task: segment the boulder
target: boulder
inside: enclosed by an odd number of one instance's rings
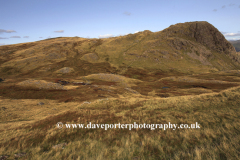
[[[38,105],[44,105],[44,103],[43,102],[39,102]]]
[[[74,71],[74,69],[69,67],[66,67],[62,68],[56,71],[56,73],[67,74],[65,73],[70,73]]]
[[[98,62],[99,58],[97,54],[95,53],[90,53],[83,55],[81,58],[81,60],[87,61],[91,63],[95,63]]]

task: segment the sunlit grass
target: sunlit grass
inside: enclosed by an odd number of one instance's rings
[[[119,159],[143,160],[154,159],[199,160],[218,159],[222,160],[231,159],[240,159],[240,143],[239,139],[240,117],[239,107],[240,103],[240,80],[239,75],[238,53],[219,53],[215,50],[210,50],[207,46],[197,42],[189,29],[189,23],[169,27],[165,30],[154,33],[148,30],[124,36],[102,39],[90,39],[75,37],[59,37],[35,42],[2,46],[0,48],[0,78],[6,78],[0,85],[0,160],[4,154],[10,159],[57,159],[81,159],[92,160]],[[130,124],[135,122],[139,124],[191,124],[200,123],[200,129],[157,129],[153,130],[147,129],[89,129],[58,129],[55,125],[59,122],[65,123],[94,124]],[[67,84],[59,84],[59,80],[67,81]]]
[[[22,127],[17,124],[14,134],[12,134],[13,128],[2,132],[1,148],[1,154],[10,154],[23,151],[28,153],[28,159],[128,159],[136,157],[143,159],[167,159],[171,158],[178,159],[222,159],[226,158],[239,159],[239,140],[238,136],[240,123],[239,118],[240,86],[217,93],[212,93],[195,96],[184,96],[178,97],[149,99],[137,98],[131,100],[125,99],[111,99],[83,105],[74,108],[70,103],[68,108],[72,108],[70,112],[65,112],[47,117],[41,120],[31,121],[31,123]],[[159,129],[152,130],[146,129],[132,129],[131,131],[127,129],[108,129],[107,131],[100,129],[56,129],[55,124],[60,121],[66,123],[81,123],[85,124],[92,123],[107,124],[116,123],[127,124],[135,122],[139,124],[143,123],[154,124],[162,124],[169,122],[179,124],[183,123],[189,124],[199,122],[201,129],[169,129],[165,130]],[[67,143],[64,149],[52,149],[53,145]],[[58,108],[59,106],[52,104],[52,107]]]

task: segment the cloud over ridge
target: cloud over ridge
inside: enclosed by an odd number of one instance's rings
[[[240,33],[227,33],[225,31],[223,35],[226,36],[240,36]]]
[[[106,38],[113,37],[113,35],[111,34],[107,34],[103,35],[100,35],[97,37],[102,38]]]

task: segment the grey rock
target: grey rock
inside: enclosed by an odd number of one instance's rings
[[[67,67],[63,67],[65,68],[62,68],[57,72],[62,73],[69,73],[73,71],[73,68]]]
[[[26,155],[26,153],[22,153],[24,152],[15,154],[13,155],[17,158],[18,158],[22,157]]]
[[[44,105],[44,103],[43,102],[39,102],[38,105]]]
[[[66,143],[60,143],[62,144],[55,145],[51,148],[55,149],[64,149],[64,147],[68,144]]]

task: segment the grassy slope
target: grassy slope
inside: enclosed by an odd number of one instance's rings
[[[108,101],[97,101],[93,103],[81,105],[74,103],[69,103],[67,106],[63,104],[58,104],[51,101],[45,101],[44,113],[31,101],[26,100],[17,103],[22,107],[29,110],[27,114],[21,114],[20,108],[8,107],[9,110],[19,110],[18,118],[22,120],[17,123],[8,123],[0,128],[6,127],[4,132],[1,132],[1,148],[0,152],[10,155],[14,153],[24,152],[29,154],[24,158],[31,159],[130,159],[137,157],[143,159],[235,159],[239,159],[239,128],[240,124],[239,117],[239,110],[240,100],[239,87],[238,87],[215,94],[208,94],[196,96],[192,96],[174,97],[166,99],[156,98],[148,99],[141,97],[137,97],[117,99],[112,99]],[[106,131],[102,129],[56,129],[55,124],[60,121],[66,123],[81,123],[86,125],[90,122],[104,124],[111,124],[118,123],[127,124],[135,122],[138,124],[168,124],[168,122],[179,124],[192,124],[198,122],[200,125],[200,129],[166,129],[168,130],[158,129],[153,130],[147,129],[132,129],[131,131],[127,129],[109,129]],[[65,149],[53,149],[52,145],[66,143]],[[2,106],[6,106],[10,102],[2,100]],[[51,116],[47,116],[48,112],[56,113]],[[13,128],[16,132],[10,132]],[[55,107],[57,110],[50,109]],[[69,109],[72,111],[64,112]],[[27,103],[32,103],[31,106]]]
[[[6,76],[14,74],[15,75],[19,74],[19,76],[26,75],[33,75],[51,76],[49,75],[57,76],[57,74],[53,72],[64,67],[72,67],[75,72],[71,75],[84,75],[102,72],[114,72],[118,74],[124,74],[128,67],[137,68],[141,68],[150,71],[160,70],[164,72],[174,71],[182,73],[197,73],[210,72],[220,70],[239,69],[239,64],[233,63],[231,59],[226,55],[209,49],[198,43],[192,38],[179,33],[188,33],[188,24],[177,24],[179,25],[171,26],[163,31],[153,33],[149,31],[141,32],[134,34],[106,39],[87,39],[75,37],[57,38],[30,43],[5,46],[0,47],[1,54],[0,59],[2,63],[0,67],[0,74]],[[171,30],[180,30],[178,34],[173,34]]]
[[[0,86],[0,155],[7,155],[14,160],[14,153],[24,152],[28,154],[21,159],[190,159],[240,159],[239,132],[240,124],[239,117],[240,91],[239,86],[240,80],[238,66],[227,55],[213,51],[198,43],[192,38],[180,34],[175,34],[167,29],[163,31],[154,33],[147,31],[106,39],[88,39],[76,37],[62,37],[35,42],[5,46],[0,46],[0,75],[6,79]],[[152,130],[146,129],[111,129],[107,131],[100,129],[68,129],[64,128],[60,130],[55,127],[56,123],[60,121],[64,123],[89,123],[108,124],[119,123],[123,124],[136,123],[162,124],[166,123],[187,124],[198,122],[202,129],[169,129],[165,130],[159,129]],[[63,87],[56,83],[60,78],[70,82],[84,82],[89,85],[76,85],[71,83]],[[65,67],[70,67],[75,71],[65,74],[55,72]],[[172,27],[187,32],[188,26],[180,24]],[[53,145],[67,143],[64,149],[53,149]],[[45,105],[37,105],[40,100]]]

